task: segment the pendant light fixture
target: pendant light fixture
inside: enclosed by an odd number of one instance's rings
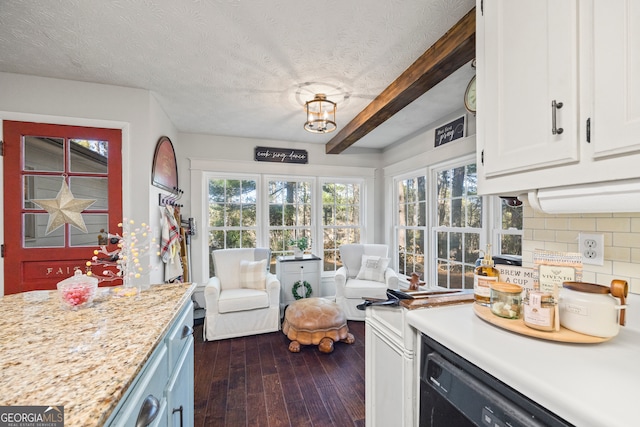
[[[305,104],[306,116],[306,121],[304,125],[304,129],[313,133],[328,133],[333,131],[337,128],[335,119],[336,111],[336,103],[326,99],[326,95],[321,93],[315,95],[314,99],[306,102]]]

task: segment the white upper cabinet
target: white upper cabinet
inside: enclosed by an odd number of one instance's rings
[[[578,155],[576,120],[578,111],[577,84],[577,30],[576,1],[565,0],[527,1],[500,0],[485,1],[483,8],[484,15],[478,19],[484,22],[484,57],[479,62],[478,74],[483,76],[483,86],[478,101],[478,118],[483,120],[485,140],[490,142],[484,146],[484,172],[486,176],[491,176],[577,161]]]
[[[640,4],[637,0],[619,1],[610,1],[600,0],[594,2],[592,17],[594,23],[591,43],[593,47],[593,105],[592,142],[594,146],[593,156],[597,159],[607,156],[618,155],[640,150]]]
[[[477,139],[478,187],[482,194],[520,194],[539,189],[640,177],[640,169],[636,166],[640,160],[640,1],[576,0],[477,0]]]

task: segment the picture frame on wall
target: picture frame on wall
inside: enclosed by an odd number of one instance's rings
[[[174,147],[170,139],[166,136],[161,136],[157,143],[154,155],[152,169],[152,185],[165,190],[175,193],[178,188],[178,175],[177,164]]]

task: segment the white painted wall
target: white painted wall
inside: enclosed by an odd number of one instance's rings
[[[123,157],[123,215],[141,221],[148,221],[154,228],[159,230],[157,203],[158,189],[151,186],[151,166],[156,143],[160,136],[166,135],[173,139],[177,133],[153,94],[145,90],[5,73],[0,74],[0,120],[15,120],[122,129]],[[162,269],[155,269],[146,280],[156,283],[162,280]],[[0,294],[4,293],[3,262],[0,258]],[[0,241],[4,241],[4,218],[1,218]]]

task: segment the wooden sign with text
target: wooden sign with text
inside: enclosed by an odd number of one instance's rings
[[[255,147],[254,156],[254,161],[273,162],[285,163],[308,164],[308,154],[306,150],[279,148],[265,147]]]

